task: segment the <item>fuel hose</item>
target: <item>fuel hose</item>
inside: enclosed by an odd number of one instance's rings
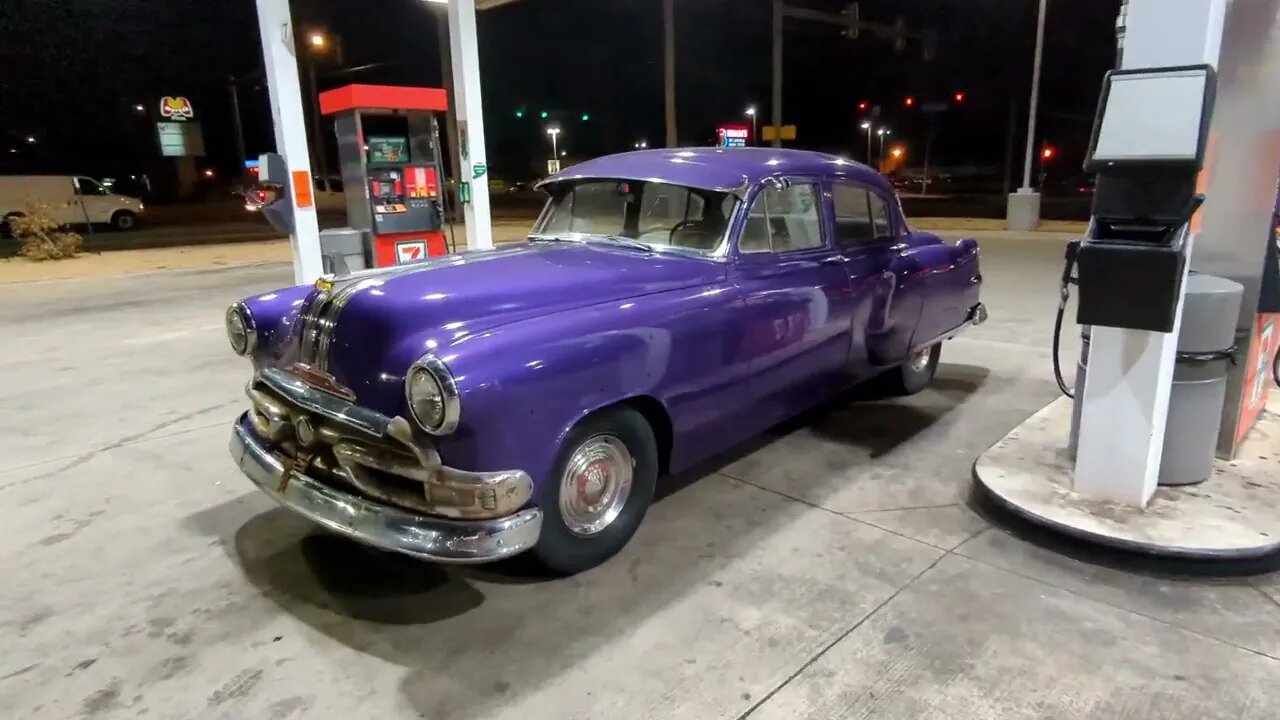
[[[1067,386],[1063,374],[1060,359],[1061,332],[1066,308],[1070,297],[1070,285],[1077,282],[1072,275],[1080,245],[1080,241],[1074,240],[1068,243],[1065,250],[1064,267],[1060,285],[1060,296],[1054,324],[1052,343],[1052,360],[1055,379],[1058,387],[1062,394],[1069,398],[1075,398],[1073,390]]]

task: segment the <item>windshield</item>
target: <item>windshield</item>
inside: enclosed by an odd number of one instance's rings
[[[590,236],[629,240],[656,251],[669,250],[689,251],[712,256],[722,247],[737,200],[732,194],[652,181],[612,180],[585,180],[556,186],[551,189],[552,196],[534,233],[535,237],[545,239]]]

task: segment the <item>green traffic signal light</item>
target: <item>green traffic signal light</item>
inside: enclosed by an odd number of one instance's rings
[[[544,110],[545,111],[541,111],[540,116],[542,119],[546,119],[548,116],[548,112]]]
[[[581,116],[581,120],[584,121],[588,121],[590,117],[588,113],[583,113]]]
[[[524,109],[520,109],[515,112],[515,116],[518,118],[523,118],[524,116]]]

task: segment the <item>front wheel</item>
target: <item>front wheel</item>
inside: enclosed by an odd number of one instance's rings
[[[115,212],[111,217],[111,226],[115,229],[121,231],[127,231],[135,228],[137,215],[131,211],[121,210]]]
[[[889,372],[887,379],[892,392],[899,395],[912,395],[924,390],[932,381],[936,373],[940,358],[941,342],[911,353],[903,364],[898,368]]]
[[[622,408],[589,415],[569,432],[558,456],[551,482],[540,495],[539,503],[544,515],[540,539],[532,552],[544,567],[554,573],[568,575],[584,571],[601,563],[621,550],[637,530],[653,498],[658,471],[658,451],[653,431],[643,416],[633,409]]]

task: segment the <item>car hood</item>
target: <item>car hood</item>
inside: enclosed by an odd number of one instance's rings
[[[444,354],[444,349],[463,338],[504,324],[612,301],[717,282],[725,278],[725,264],[712,260],[589,242],[527,243],[491,251],[466,253],[401,267],[357,279],[337,317],[326,365],[336,378],[361,396],[390,380],[397,388],[409,364],[428,351]]]

